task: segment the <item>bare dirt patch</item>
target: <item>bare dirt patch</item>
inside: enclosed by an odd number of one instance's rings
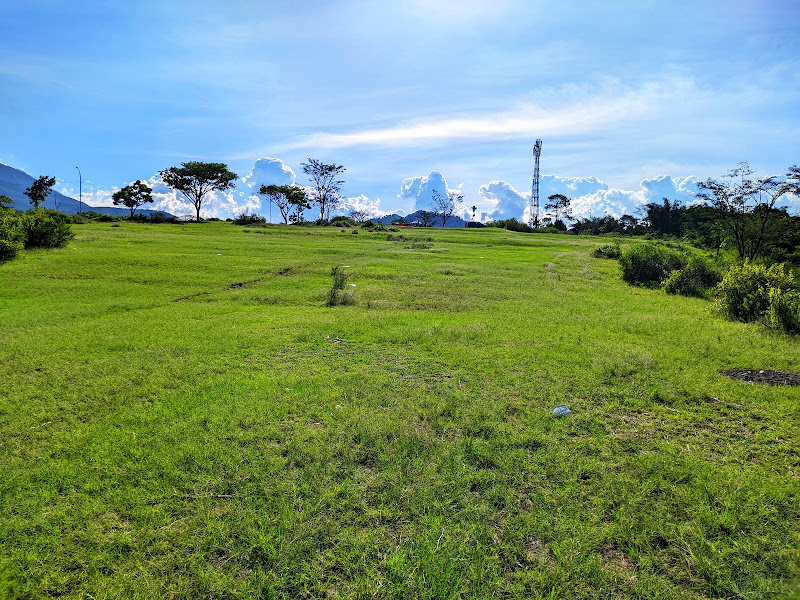
[[[800,375],[793,373],[782,372],[769,370],[747,369],[735,369],[733,370],[724,370],[720,373],[730,379],[742,381],[749,384],[786,385],[791,385],[796,386],[800,385]]]

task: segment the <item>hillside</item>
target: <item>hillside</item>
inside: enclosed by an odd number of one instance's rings
[[[0,163],[0,195],[5,195],[12,199],[12,208],[25,212],[31,208],[29,198],[24,195],[25,190],[32,184],[35,178],[21,170]],[[114,206],[90,206],[75,199],[64,195],[54,190],[41,206],[45,208],[54,209],[67,214],[76,214],[81,211],[86,212],[90,210],[101,214],[127,216],[131,214],[128,208],[121,208]],[[149,215],[156,211],[148,209],[137,209],[137,213]]]
[[[796,597],[800,576],[800,387],[749,384],[724,377],[724,369],[795,371],[800,363],[800,344],[760,326],[725,321],[710,315],[707,302],[623,284],[617,262],[591,257],[603,240],[546,234],[526,235],[499,229],[406,229],[389,233],[360,229],[277,226],[250,228],[219,222],[156,225],[120,222],[74,225],[76,236],[64,250],[23,252],[0,269],[0,598],[346,598],[691,599]],[[325,306],[336,265],[349,277],[342,288],[355,296],[353,305]],[[558,419],[550,411],[563,403],[573,412]]]

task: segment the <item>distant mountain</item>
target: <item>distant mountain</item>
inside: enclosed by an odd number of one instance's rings
[[[383,217],[370,219],[373,221],[387,226],[391,224],[393,220],[397,219],[404,218],[407,223],[411,224],[417,221],[421,222],[420,213],[424,211],[420,210],[403,217],[401,215],[395,214],[387,215]],[[452,216],[447,221],[446,228],[464,228],[467,222],[456,216]],[[436,217],[434,227],[441,227],[441,219]]]
[[[9,196],[12,200],[11,207],[17,210],[26,211],[30,209],[31,205],[28,197],[24,195],[25,190],[34,182],[35,178],[21,170],[0,163],[0,195]],[[41,206],[45,208],[55,209],[63,213],[75,214],[81,211],[86,212],[90,211],[115,216],[125,216],[130,215],[130,209],[111,206],[90,206],[75,199],[64,195],[54,190]],[[157,211],[146,209],[137,209],[137,213],[149,215]]]

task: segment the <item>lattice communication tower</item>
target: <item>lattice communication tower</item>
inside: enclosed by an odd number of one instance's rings
[[[534,164],[534,168],[532,182],[532,194],[531,203],[530,226],[535,228],[539,226],[539,164],[542,146],[542,139],[537,139],[533,148]]]

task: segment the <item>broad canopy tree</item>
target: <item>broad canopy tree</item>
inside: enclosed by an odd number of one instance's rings
[[[172,167],[159,173],[164,183],[171,188],[183,194],[196,208],[197,221],[200,222],[200,210],[205,195],[212,191],[224,191],[235,187],[235,181],[238,177],[235,173],[231,172],[224,163],[210,163],[195,161],[182,163],[181,167]]]
[[[448,219],[452,217],[462,204],[463,200],[463,195],[455,191],[449,192],[445,194],[441,194],[436,190],[432,190],[432,210],[442,221],[442,227],[444,227]]]
[[[124,187],[113,194],[112,199],[114,205],[122,205],[131,209],[131,219],[134,215],[136,209],[146,203],[152,203],[153,199],[151,194],[152,189],[140,180],[137,181]]]
[[[262,184],[257,194],[266,196],[268,200],[277,206],[280,212],[285,224],[288,224],[290,214],[294,213],[299,215],[300,211],[307,209],[311,207],[308,201],[305,191],[299,186],[285,185],[266,185]]]
[[[46,198],[52,191],[52,187],[55,185],[56,181],[55,177],[49,177],[45,175],[42,175],[27,188],[24,193],[29,199],[35,210],[38,209],[40,204],[44,202]]]
[[[301,163],[302,169],[312,182],[314,190],[312,201],[320,207],[320,220],[327,218],[332,210],[339,206],[341,189],[345,181],[337,178],[346,170],[342,165],[330,164],[325,164],[318,160],[309,158],[307,163]]]

